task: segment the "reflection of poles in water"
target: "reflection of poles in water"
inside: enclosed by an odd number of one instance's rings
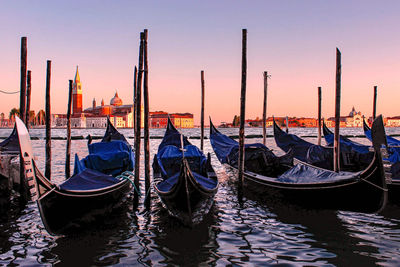
[[[356,232],[358,228],[353,222],[354,218],[359,216],[359,213],[347,212],[339,212],[334,210],[314,209],[305,208],[295,204],[274,201],[273,196],[266,196],[261,194],[255,194],[246,190],[245,195],[246,198],[255,202],[254,206],[261,210],[258,214],[265,214],[268,218],[268,222],[271,222],[271,218],[275,219],[267,229],[274,237],[283,239],[282,244],[288,247],[289,252],[291,241],[296,248],[306,246],[307,254],[314,252],[315,257],[326,264],[326,262],[339,266],[344,265],[364,265],[368,265],[377,261],[373,257],[364,255],[361,253],[354,253],[355,249],[360,252],[365,251],[369,254],[375,251],[378,255],[380,250],[375,250],[360,244],[362,244],[372,236],[365,235],[366,239],[359,238]],[[353,221],[348,225],[354,227],[354,231],[349,231],[347,226],[342,223],[343,217]],[[279,252],[272,249],[272,253],[276,253],[273,258],[279,258]],[[256,225],[252,224],[253,232],[264,229],[257,229]],[[371,220],[364,220],[368,226]],[[381,238],[377,237],[375,240],[380,243]],[[365,216],[375,216],[377,215],[365,214]],[[384,233],[382,229],[375,232]],[[300,250],[297,250],[298,255],[302,254]],[[274,225],[279,225],[279,228],[274,228]],[[279,239],[273,242],[279,244]],[[264,224],[260,221],[260,228]],[[392,255],[398,253],[393,251]],[[296,259],[300,261],[305,259]]]
[[[136,247],[137,241],[132,241],[134,235],[140,238],[138,233],[141,231],[136,213],[132,211],[131,200],[127,204],[112,213],[112,216],[107,217],[107,225],[100,221],[98,225],[92,223],[90,228],[80,230],[78,234],[63,236],[54,240],[50,239],[51,243],[46,246],[45,252],[55,256],[60,264],[66,266],[74,266],[113,265],[121,263],[121,257],[126,257],[127,253],[132,251],[132,247]],[[84,253],[86,257],[77,257],[74,255],[81,255]],[[128,242],[132,246],[125,247]],[[132,262],[136,260],[136,256],[134,259],[130,259]],[[135,250],[137,254],[141,250]],[[146,234],[142,236],[149,237]]]

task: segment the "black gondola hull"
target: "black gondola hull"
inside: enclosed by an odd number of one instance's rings
[[[51,234],[56,235],[68,233],[78,228],[84,227],[92,223],[101,222],[105,215],[110,214],[114,209],[123,204],[132,188],[130,182],[126,180],[116,185],[106,189],[89,192],[81,192],[61,191],[56,188],[49,191],[37,201],[41,217],[47,231]]]
[[[184,224],[190,226],[201,222],[204,216],[208,214],[214,202],[214,196],[217,191],[218,186],[211,190],[208,190],[198,184],[192,174],[185,171],[181,172],[177,184],[171,188],[171,190],[166,192],[159,190],[156,182],[154,188],[160,199],[163,205],[167,210],[170,215],[180,220]],[[160,177],[161,174],[155,172],[154,177]],[[218,179],[215,175],[214,177],[207,177],[213,179]]]
[[[372,172],[361,176],[358,180],[354,180],[341,183],[321,184],[283,184],[266,181],[262,176],[254,173],[244,172],[244,186],[248,189],[268,197],[271,202],[281,202],[292,203],[309,208],[324,209],[333,209],[371,213],[380,211],[386,205],[387,199],[387,191],[380,187],[381,182],[378,168],[372,167]],[[225,166],[237,172],[237,169],[229,165],[225,164]],[[365,178],[369,176],[368,180],[370,183],[360,180]],[[373,183],[378,186],[370,184]]]

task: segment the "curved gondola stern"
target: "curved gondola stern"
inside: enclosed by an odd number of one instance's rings
[[[377,116],[372,125],[371,132],[372,137],[372,141],[375,153],[375,159],[377,162],[378,174],[380,175],[381,179],[381,185],[383,192],[384,190],[382,203],[380,211],[385,207],[388,200],[388,193],[385,175],[381,152],[381,148],[383,145],[387,148],[387,142],[383,121],[382,115],[378,115],[380,116]]]
[[[218,133],[220,133],[213,123],[211,117],[209,117],[210,123],[210,135]]]
[[[16,125],[20,147],[20,151],[24,164],[25,178],[32,201],[39,199],[39,198],[53,187],[52,183],[45,178],[40,172],[37,168],[33,159],[33,155],[31,142],[29,133],[24,123],[16,116]]]
[[[281,129],[276,122],[274,116],[273,119],[273,125],[274,137],[276,141],[276,138],[282,135],[282,134],[286,134],[286,132]]]
[[[371,129],[368,125],[366,121],[365,122],[365,118],[363,118],[363,127],[364,133],[370,131]]]
[[[15,122],[13,129],[13,130],[9,136],[4,140],[1,142],[0,143],[0,151],[4,151],[10,153],[19,153],[19,147],[17,131],[16,127],[16,123]]]
[[[325,121],[324,119],[323,121],[323,133],[324,137],[325,137],[332,134],[334,133],[326,126]]]
[[[124,136],[117,130],[111,122],[109,116],[107,116],[107,127],[104,135],[101,141],[104,142],[108,142],[114,140],[120,140],[125,142],[128,143],[128,142]]]

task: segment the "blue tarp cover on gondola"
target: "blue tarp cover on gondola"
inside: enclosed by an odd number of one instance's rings
[[[231,155],[236,155],[239,148],[239,143],[231,138],[225,135],[218,132],[214,132],[216,133],[212,133],[212,138],[210,138],[210,140],[218,158],[221,163],[228,163],[230,154]],[[248,148],[262,148],[262,149],[266,148],[263,144],[259,143],[254,143],[252,144],[245,144],[245,149]]]
[[[349,146],[355,151],[359,153],[363,153],[363,154],[371,152],[369,150],[369,146],[360,144],[356,142],[352,141],[345,137],[341,136],[340,137],[340,144],[343,145]],[[329,146],[333,146],[334,142],[334,134],[330,134],[328,135],[324,135],[324,137],[328,145]]]
[[[280,132],[275,132],[274,136],[278,147],[282,149],[283,151],[287,152],[292,149],[293,155],[294,157],[299,160],[305,162],[307,162],[307,154],[308,150],[311,146],[315,145],[302,139],[295,135],[287,133],[285,133],[280,129],[275,129]]]
[[[299,163],[292,168],[281,175],[276,180],[280,182],[291,183],[308,184],[321,183],[334,182],[344,180],[358,179],[360,172],[356,173],[350,172],[335,172],[313,167],[308,165]]]
[[[91,190],[98,189],[110,186],[115,184],[119,182],[119,180],[113,177],[94,170],[86,169],[81,172],[73,176],[60,185],[60,189],[65,190]]]
[[[180,171],[180,167],[182,159],[182,151],[177,147],[173,145],[167,145],[160,149],[157,155],[157,159],[162,173],[165,177],[169,177],[174,175]],[[203,153],[195,146],[191,145],[184,146],[184,153],[185,157],[188,161],[192,172],[200,172],[202,168],[205,164],[207,160]]]
[[[173,186],[177,183],[179,176],[180,173],[176,173],[176,174],[165,180],[157,185],[158,190],[165,192],[166,192],[170,191]],[[204,177],[203,176],[193,172],[192,173],[198,183],[202,185],[203,187],[208,189],[212,189],[216,187],[218,182],[215,180]]]
[[[390,157],[383,159],[386,160],[387,160],[392,163],[396,163],[400,162],[400,140],[398,140],[390,136],[386,135],[387,143],[389,147],[387,148],[389,156]],[[365,130],[364,132],[367,138],[368,139],[372,142],[371,130],[369,129],[370,130]]]
[[[181,136],[182,136],[184,146],[191,145],[191,144],[187,139],[187,137],[181,135],[177,130],[171,126],[171,128],[167,127],[166,132],[161,143],[160,144],[158,148],[158,153],[166,146],[172,145],[177,147],[181,147]]]
[[[129,171],[133,170],[134,166],[134,154],[131,148],[128,144],[123,141],[113,141],[109,142],[101,142],[95,143],[88,145],[89,155],[82,159],[78,164],[76,160],[74,174],[79,173],[83,168],[88,168],[99,171],[103,173],[109,174],[114,176],[119,174],[124,171]]]

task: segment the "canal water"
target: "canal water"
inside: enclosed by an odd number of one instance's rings
[[[20,208],[17,201],[13,199],[10,210],[0,212],[0,265],[14,266],[18,265],[99,266],[107,265],[134,266],[138,265],[151,266],[224,266],[228,265],[249,266],[273,265],[342,266],[371,266],[375,265],[392,266],[400,265],[400,206],[390,206],[380,214],[371,214],[324,210],[310,210],[295,205],[285,205],[277,203],[269,203],[263,195],[246,192],[243,203],[238,202],[236,191],[236,176],[221,165],[216,158],[208,139],[206,139],[204,151],[211,153],[214,167],[221,183],[212,210],[202,223],[192,228],[184,227],[175,219],[168,216],[154,192],[151,193],[152,202],[150,211],[145,211],[141,200],[138,210],[134,211],[131,202],[101,222],[71,236],[51,236],[45,231],[35,202],[29,202],[27,206]],[[57,183],[64,181],[65,140],[52,140],[52,179]],[[44,172],[44,129],[31,129],[31,135],[40,138],[32,141],[35,157],[40,169]],[[82,157],[87,154],[87,140],[72,140],[72,152]],[[72,136],[102,136],[104,129],[72,129]],[[292,128],[290,132],[303,136],[317,136],[316,128]],[[267,138],[267,144],[276,154],[284,154],[276,145],[273,138]],[[160,139],[150,139],[151,159],[156,152]],[[362,135],[362,129],[343,129],[342,133],[355,136]],[[188,136],[199,137],[200,129],[184,129],[183,133]],[[246,128],[246,135],[261,135],[262,128]],[[52,129],[52,136],[65,137],[66,129]],[[163,136],[164,129],[151,129],[151,136]],[[220,129],[224,133],[230,135],[238,135],[238,129]],[[132,129],[121,129],[122,133],[129,137],[133,136]],[[7,136],[12,129],[0,129],[0,136]],[[368,144],[369,140],[362,138],[351,138],[361,143]],[[400,129],[387,129],[388,134],[400,133]],[[246,139],[248,143],[261,142],[260,138]],[[193,138],[191,142],[196,145],[200,145],[200,140]],[[318,139],[308,137],[304,138],[315,143]],[[143,161],[141,167],[141,180],[144,176]],[[266,132],[272,136],[271,128]],[[133,138],[128,139],[133,145]]]

